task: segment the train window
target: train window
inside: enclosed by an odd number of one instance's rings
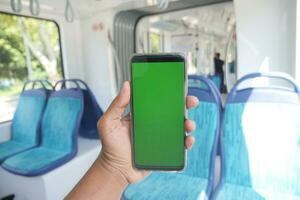
[[[222,91],[229,91],[232,86],[235,82],[237,73],[236,35],[234,6],[232,2],[226,2],[177,11],[144,17],[138,23],[136,31],[136,49],[138,53],[167,52],[179,52],[186,56],[186,62],[188,70],[188,74],[194,74],[208,76],[215,80],[217,79],[224,83],[218,86]],[[223,63],[221,72],[216,63]],[[218,59],[222,62],[216,62],[217,55],[220,55]]]
[[[51,82],[55,82],[59,79],[63,78],[63,70],[61,53],[59,27],[54,21],[40,19],[9,14],[4,13],[0,13],[0,96],[0,123],[11,120],[16,107],[19,94],[25,81],[30,79],[46,79]]]
[[[154,53],[162,52],[163,51],[163,47],[162,40],[163,42],[162,36],[158,33],[153,32],[149,32],[148,37],[149,35],[149,40],[148,38],[149,44],[149,52]]]

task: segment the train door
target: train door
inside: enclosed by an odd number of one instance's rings
[[[210,77],[216,84],[222,93],[229,91],[236,80],[237,74],[237,59],[235,20],[234,6],[232,2],[222,3],[188,9],[151,16],[143,18],[138,24],[136,34],[136,49],[138,53],[178,52],[183,54],[186,58],[189,75],[196,74]],[[222,70],[219,69],[221,66]],[[216,59],[221,61],[216,61]]]

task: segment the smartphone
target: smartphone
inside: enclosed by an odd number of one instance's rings
[[[185,131],[184,127],[185,113],[186,85],[186,77],[185,60],[180,54],[159,54],[155,55],[151,54],[134,55],[131,60],[131,118],[131,131],[133,162],[134,167],[138,169],[153,170],[158,170],[177,171],[182,170],[185,166],[185,160],[186,154],[184,142],[185,140]]]

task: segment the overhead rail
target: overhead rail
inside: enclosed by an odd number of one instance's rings
[[[74,20],[74,10],[70,0],[66,0],[65,7],[65,18],[67,22],[73,22]],[[29,10],[32,16],[38,16],[40,13],[40,1],[38,0],[29,0]],[[22,0],[10,0],[10,2],[11,8],[13,12],[19,13],[22,11],[23,7]]]

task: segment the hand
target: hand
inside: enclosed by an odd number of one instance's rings
[[[98,123],[98,128],[100,133],[100,137],[102,144],[102,150],[99,157],[96,162],[105,167],[105,168],[113,173],[118,173],[118,175],[122,177],[125,182],[129,183],[133,183],[138,181],[144,178],[149,172],[144,170],[137,170],[132,167],[131,141],[130,138],[130,115],[125,116],[127,117],[121,118],[121,117],[125,109],[128,105],[130,101],[130,86],[129,82],[125,82],[122,89],[117,97],[115,98],[110,106]],[[186,100],[186,106],[188,109],[197,106],[198,102],[197,98],[192,96],[188,96]],[[195,128],[195,123],[192,121],[187,119],[185,122],[185,128],[187,132],[192,132]],[[194,136],[187,136],[185,141],[185,145],[187,149],[191,148],[194,142]]]

